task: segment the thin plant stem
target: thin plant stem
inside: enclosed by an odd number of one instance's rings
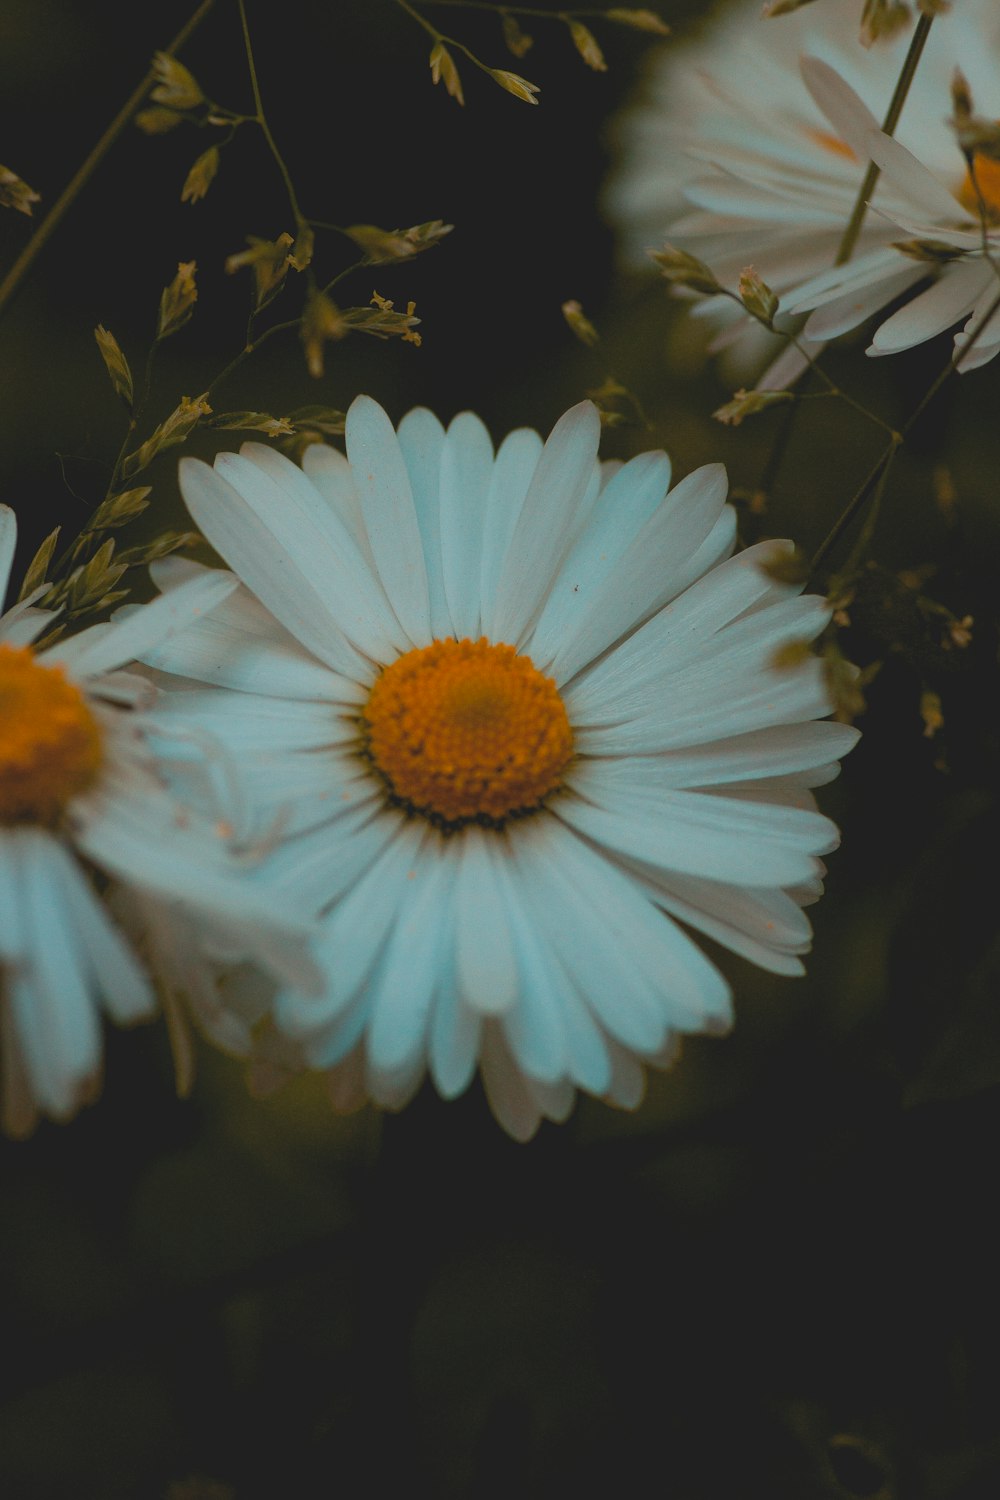
[[[237,0],[242,31],[255,107],[255,119],[263,134],[284,183],[297,230],[301,229],[308,223],[300,207],[290,173],[270,129],[264,110],[245,7],[245,0]]]
[[[458,52],[465,56],[467,60],[477,68],[491,76],[495,76],[495,71],[482,61],[467,45],[457,38],[442,32],[423,16],[406,0],[396,0],[397,4],[432,37],[434,41],[453,48]],[[560,13],[548,13],[551,19],[565,19]]]
[[[809,575],[813,576],[857,514],[875,493],[883,478],[883,470],[887,470],[904,439],[942,388],[974,346],[987,326],[1000,309],[1000,293],[976,324],[965,346],[951,357],[908,418],[899,433],[894,435],[820,545],[813,557]]]
[[[921,14],[897,80],[882,126],[885,135],[893,135],[918,66],[933,19],[933,15]],[[870,162],[860,188],[834,260],[835,267],[847,263],[854,253],[867,210],[880,170],[874,162]],[[760,481],[759,488],[766,495],[776,482],[789,447],[798,412],[798,404],[793,404],[777,436]],[[818,364],[811,362],[810,367],[814,374],[822,374]]]
[[[447,40],[437,28],[424,17],[406,0],[396,0],[396,3],[436,41]]]
[[[888,137],[893,135],[918,66],[934,17],[925,13],[920,15],[881,128]],[[850,260],[856,246],[871,196],[881,170],[876,163],[870,161],[833,264],[839,266]]]
[[[301,316],[272,325],[255,337],[248,337],[245,346],[212,380],[206,391],[206,396],[212,396],[221,385],[265,342],[275,334],[299,328],[302,321]],[[365,266],[368,262],[361,260],[341,270],[324,285],[321,290],[323,294],[327,294],[341,281]]]
[[[892,437],[896,433],[890,424],[839,387],[804,346],[796,334],[773,327],[773,322],[747,306],[736,292],[724,291],[726,295],[751,316],[768,331],[776,334],[797,350],[805,361],[809,370],[826,388],[821,392],[799,393],[796,402],[789,407],[793,412],[802,401],[822,397],[837,398]]]
[[[156,82],[156,72],[151,69],[132,93],[90,152],[23,249],[0,284],[0,314],[12,297],[42,249],[59,225],[64,216]],[[212,7],[214,0],[203,1],[164,50],[167,56],[172,56],[182,48]]]

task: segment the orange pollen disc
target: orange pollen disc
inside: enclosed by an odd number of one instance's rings
[[[829,153],[851,161],[857,160],[855,153],[849,145],[833,133],[820,130],[808,130],[808,134],[811,139]]]
[[[449,638],[406,653],[380,673],[361,716],[367,754],[401,804],[447,826],[474,821],[496,826],[508,817],[535,811],[558,785],[573,752],[573,736],[565,708],[553,680],[542,675],[528,657],[508,645]]]
[[[63,667],[42,665],[30,648],[0,644],[0,826],[29,823],[54,824],[71,798],[92,783],[100,767],[102,756],[102,734],[79,688],[66,679]]]
[[[974,158],[975,176],[985,208],[987,222],[991,224],[1000,223],[1000,162],[977,152]],[[971,175],[968,171],[957,195],[959,202],[978,221],[980,214],[979,200]]]

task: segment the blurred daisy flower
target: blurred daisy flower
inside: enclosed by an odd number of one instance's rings
[[[27,1134],[40,1112],[64,1119],[95,1091],[102,1058],[101,1014],[123,1025],[150,1016],[157,1007],[151,980],[95,890],[90,868],[114,878],[143,903],[149,933],[186,911],[196,932],[183,962],[194,968],[201,943],[261,961],[281,976],[308,985],[313,975],[304,948],[307,926],[289,915],[284,919],[244,878],[229,853],[223,831],[193,820],[166,791],[143,737],[141,708],[154,694],[146,681],[119,668],[225,597],[233,585],[222,573],[205,576],[113,625],[98,625],[43,650],[33,646],[54,617],[34,604],[46,585],[0,616],[0,1093],[4,1129],[13,1134]],[[13,511],[0,506],[0,604],[7,588],[17,532]]]
[[[494,1115],[515,1138],[530,1138],[541,1118],[564,1119],[579,1088],[628,1108],[642,1097],[645,1064],[669,1064],[681,1033],[726,1030],[732,1018],[728,986],[688,933],[701,932],[776,974],[800,974],[811,931],[800,907],[820,894],[821,856],[838,838],[807,790],[830,779],[857,732],[833,721],[821,664],[802,647],[829,619],[825,602],[773,580],[762,565],[789,545],[769,542],[732,557],[735,528],[721,465],[704,467],[669,490],[670,464],[662,452],[600,466],[598,411],[586,402],[561,417],[545,445],[533,430],[513,431],[495,452],[482,421],[464,412],[446,430],[427,409],[410,412],[397,432],[376,402],[359,396],[346,418],[347,457],[321,444],[307,448],[301,469],[263,444],[181,465],[181,487],[191,513],[242,585],[189,627],[141,653],[162,685],[184,678],[160,698],[155,718],[193,722],[231,749],[262,825],[284,816],[283,834],[256,878],[307,913],[321,913],[326,991],[318,998],[233,980],[230,1002],[245,1015],[270,1013],[281,1054],[328,1071],[335,1104],[402,1107],[428,1073],[444,1098],[460,1095],[479,1068]],[[164,595],[218,575],[169,558],[153,568]]]
[[[892,141],[880,131],[913,32],[910,26],[866,50],[859,45],[857,0],[816,0],[799,11],[765,20],[751,3],[728,7],[692,44],[660,50],[647,81],[646,97],[620,123],[620,162],[607,199],[627,256],[635,261],[667,240],[708,264],[721,285],[735,290],[741,270],[750,263],[781,298],[780,319],[809,312],[803,334],[809,348],[848,331],[902,298],[902,306],[877,327],[868,354],[883,355],[911,347],[967,318],[958,348],[997,292],[997,275],[984,253],[984,229],[978,198],[952,125],[950,85],[956,65],[966,74],[979,113],[1000,115],[1000,9],[993,0],[962,0],[932,26]],[[714,329],[711,351],[729,350],[734,372],[758,367],[779,345],[728,298],[711,295],[693,308]],[[1000,166],[983,153],[976,156],[976,175],[985,205],[985,248],[1000,255]],[[849,261],[834,266],[867,168],[872,157],[882,169]],[[961,368],[970,369],[1000,349],[1000,321],[995,319]],[[800,372],[804,361],[789,349],[760,384],[778,387]]]

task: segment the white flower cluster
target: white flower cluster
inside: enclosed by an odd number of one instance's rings
[[[806,347],[813,349],[878,317],[867,353],[878,357],[908,349],[962,323],[954,338],[957,355],[996,303],[1000,284],[1000,165],[987,149],[973,152],[970,172],[955,126],[952,90],[957,68],[968,85],[977,119],[1000,117],[1000,9],[995,0],[963,0],[934,20],[891,138],[882,128],[914,34],[911,27],[865,50],[858,40],[858,0],[821,0],[766,20],[758,6],[742,1],[719,12],[697,39],[656,53],[644,97],[620,123],[620,163],[609,190],[609,210],[620,226],[623,246],[633,263],[666,240],[707,263],[723,287],[735,290],[740,272],[749,262],[780,297],[779,327],[803,326]],[[695,306],[714,330],[712,350],[730,349],[735,368],[752,369],[775,344],[731,299],[715,295]],[[1000,313],[992,315],[958,368],[969,371],[1000,352]],[[845,248],[845,232],[872,162],[880,168],[856,242]],[[760,385],[777,388],[800,372],[804,364],[793,355],[778,361]]]
[[[811,789],[830,779],[857,733],[834,721],[821,663],[804,648],[828,623],[826,603],[775,579],[788,544],[770,542],[738,553],[722,467],[704,467],[671,488],[667,456],[648,452],[623,465],[598,463],[599,415],[588,402],[565,414],[545,444],[533,430],[513,431],[495,452],[483,423],[467,412],[445,429],[428,410],[413,410],[395,431],[382,409],[362,396],[347,415],[347,456],[324,444],[308,447],[302,469],[261,443],[181,466],[182,492],[193,517],[232,573],[170,558],[152,567],[160,598],[38,651],[54,620],[26,599],[0,623],[0,1017],[7,1124],[23,1130],[36,1107],[62,1117],[86,1094],[100,1066],[100,1012],[126,1022],[153,1012],[155,991],[185,998],[208,1035],[274,1073],[297,1065],[327,1071],[335,1105],[401,1107],[428,1076],[446,1099],[464,1091],[478,1070],[495,1115],[513,1137],[528,1139],[543,1118],[564,1119],[578,1088],[628,1108],[642,1097],[645,1065],[666,1066],[682,1034],[730,1025],[729,986],[690,935],[698,932],[777,974],[798,974],[811,936],[802,908],[816,897],[836,828],[816,810]],[[5,585],[13,548],[13,517],[0,511],[0,563]]]

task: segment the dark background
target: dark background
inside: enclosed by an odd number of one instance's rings
[[[477,1088],[451,1106],[426,1093],[399,1118],[334,1119],[315,1079],[263,1101],[248,1098],[238,1065],[205,1051],[193,1100],[174,1101],[165,1039],[157,1028],[109,1036],[105,1098],[73,1124],[0,1146],[0,1293],[3,1303],[0,1493],[18,1500],[244,1500],[400,1491],[446,1497],[644,1492],[681,1500],[993,1499],[1000,1489],[996,1196],[1000,1054],[996,975],[997,530],[996,365],[948,390],[895,468],[845,650],[884,664],[870,690],[865,739],[822,804],[843,826],[806,981],[779,981],[717,953],[737,992],[738,1028],[727,1041],[694,1040],[634,1116],[582,1100],[571,1121],[518,1148],[495,1127]],[[457,227],[441,247],[406,266],[364,269],[337,294],[344,305],[381,295],[418,302],[423,347],[352,338],[330,348],[323,382],[309,379],[295,334],[279,335],[232,381],[216,409],[343,406],[365,389],[398,418],[414,404],[479,411],[497,438],[521,422],[543,429],[611,371],[638,394],[649,423],[608,433],[608,455],[666,445],[679,473],[721,456],[738,487],[754,488],[776,429],[770,416],[732,433],[707,418],[728,393],[654,283],[615,272],[612,237],[597,206],[611,151],[608,118],[637,82],[648,39],[594,22],[610,70],[586,70],[560,24],[531,24],[537,45],[521,62],[506,55],[495,17],[428,7],[437,24],[543,87],[538,109],[517,102],[464,62],[465,110],[429,84],[426,37],[393,3],[249,2],[265,106],[308,215],[390,228],[442,217]],[[126,131],[46,249],[0,328],[2,497],[19,511],[27,557],[56,520],[73,529],[101,497],[124,429],[91,335],[104,322],[140,368],[163,287],[181,260],[198,260],[200,294],[194,320],[161,350],[149,421],[205,388],[241,345],[249,276],[226,277],[221,262],[251,234],[292,228],[273,163],[250,126],[231,145],[205,202],[181,206],[179,186],[208,139],[188,127],[158,139]],[[187,17],[184,5],[0,0],[0,155],[51,203],[147,66]],[[744,535],[782,534],[814,547],[878,450],[879,439],[825,405],[799,425],[767,515],[744,518]],[[834,355],[836,377],[895,421],[913,405],[948,354],[945,340],[904,359],[864,362],[858,344]],[[183,57],[215,99],[251,109],[235,5],[219,0]],[[898,572],[926,566],[932,596],[976,622],[972,647],[944,652]],[[559,310],[575,296],[605,334],[596,352],[574,343]],[[157,515],[181,524],[170,455],[155,468]],[[959,497],[956,520],[934,505],[931,464],[947,464]],[[0,218],[0,268],[14,259],[31,226],[10,212]],[[943,697],[945,730],[924,738],[917,702],[928,685]],[[321,277],[350,263],[345,240],[319,236]],[[191,444],[205,455],[239,437],[205,434]],[[273,316],[294,316],[299,288],[287,287]]]

